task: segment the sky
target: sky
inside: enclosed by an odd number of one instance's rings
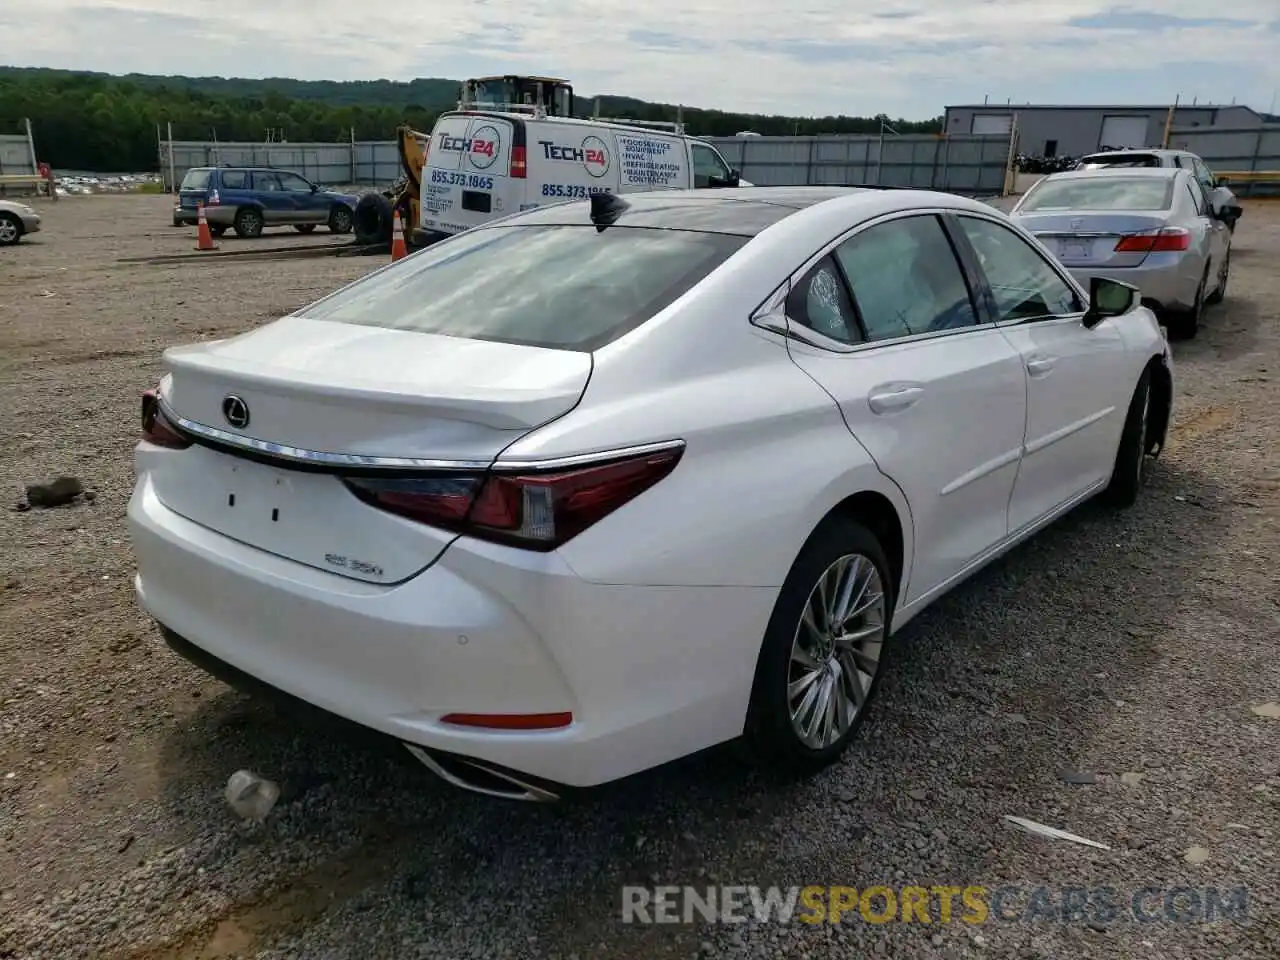
[[[1170,103],[1177,94],[1186,102],[1242,103],[1267,111],[1280,91],[1280,0],[1234,0],[1220,9],[1204,0],[1146,0],[1119,4],[1102,0],[874,0],[863,8],[853,0],[383,0],[366,4],[341,0],[0,0],[0,63],[101,71],[340,80],[442,77],[457,79],[493,73],[549,74],[569,79],[579,96],[605,93],[735,111],[808,115],[850,114],[926,119],[940,114],[946,104],[992,103]]]

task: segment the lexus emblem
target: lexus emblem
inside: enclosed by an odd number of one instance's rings
[[[247,427],[250,421],[250,413],[246,402],[239,396],[232,394],[226,396],[222,403],[222,412],[225,419],[231,426],[240,429]]]

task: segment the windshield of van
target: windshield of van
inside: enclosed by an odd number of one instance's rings
[[[211,175],[211,170],[207,169],[193,169],[188,171],[181,182],[180,189],[184,191],[195,190],[202,190],[207,186]]]
[[[305,318],[559,349],[590,351],[609,343],[654,316],[714,270],[747,242],[745,237],[690,231],[617,226],[601,232],[588,225],[495,227],[469,231],[442,242],[362,280],[297,313]]]

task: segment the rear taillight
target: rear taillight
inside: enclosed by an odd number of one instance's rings
[[[624,505],[668,475],[681,458],[683,447],[561,470],[508,472],[498,469],[486,474],[443,474],[405,479],[398,478],[348,477],[343,481],[359,498],[373,506],[422,523],[491,541],[538,551],[551,551]]]
[[[513,146],[511,151],[510,168],[510,176],[513,178],[524,179],[527,175],[527,169],[526,148],[523,146]]]
[[[142,393],[141,411],[142,439],[154,445],[172,449],[184,449],[191,446],[191,442],[173,429],[165,419],[160,409],[158,390],[152,389]]]
[[[209,192],[205,206],[212,206],[220,204],[220,198],[218,190],[215,189]]]
[[[1155,231],[1135,234],[1123,237],[1116,245],[1115,252],[1146,253],[1187,251],[1190,246],[1190,233],[1187,229],[1179,227],[1170,227]]]

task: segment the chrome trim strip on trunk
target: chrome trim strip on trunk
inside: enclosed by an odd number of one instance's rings
[[[158,404],[165,420],[192,439],[299,466],[357,470],[436,471],[486,471],[491,468],[496,472],[566,469],[684,448],[684,440],[663,441],[547,459],[477,460],[444,460],[440,459],[346,454],[312,450],[246,437],[188,419],[177,414],[161,396]]]

